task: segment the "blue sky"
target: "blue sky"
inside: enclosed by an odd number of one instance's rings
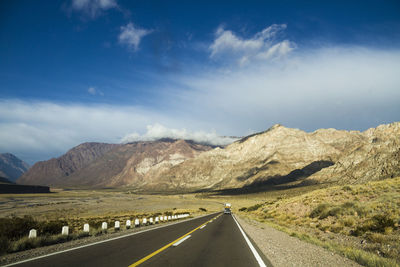
[[[240,136],[264,130],[276,123],[309,131],[321,128],[363,130],[400,119],[400,3],[396,1],[133,1],[107,0],[22,1],[0,1],[0,152],[11,152],[31,163],[60,155],[72,147],[86,141],[117,142],[154,139],[165,136],[193,139],[215,143],[229,143],[231,139],[219,136]]]

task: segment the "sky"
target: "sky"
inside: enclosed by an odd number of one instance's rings
[[[372,127],[400,120],[400,1],[234,1],[158,1],[86,0],[16,1],[6,0],[0,2],[0,153],[10,152],[31,164],[38,161],[60,156],[72,147],[84,142],[99,142],[120,143],[169,137],[191,139],[216,145],[230,143],[237,137],[265,130],[277,123],[310,132],[320,128],[331,128],[362,131]]]

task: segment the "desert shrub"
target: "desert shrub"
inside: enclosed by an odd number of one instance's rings
[[[345,217],[342,221],[343,225],[347,226],[348,227],[354,226],[356,222],[354,218],[350,217],[346,218]]]
[[[37,226],[37,222],[33,220],[33,218],[29,216],[25,216],[23,217],[22,217],[0,218],[0,235],[5,237],[9,239],[17,239],[25,235],[29,232],[30,229],[38,227]]]
[[[208,211],[204,208],[200,207],[199,210],[204,212]]]
[[[246,211],[248,209],[245,207],[243,207],[238,210],[240,211]]]
[[[9,247],[9,243],[10,243],[8,238],[4,235],[0,235],[0,255],[4,254],[8,249]]]
[[[101,227],[102,222],[103,221],[99,220],[92,219],[88,221],[88,223],[92,229],[93,228],[96,229]]]
[[[323,204],[319,204],[316,208],[312,210],[309,216],[309,217],[313,218],[320,217],[321,219],[321,216],[326,214],[330,206],[330,205],[326,203],[321,203]]]
[[[255,204],[255,205],[248,207],[247,210],[249,212],[257,210],[261,207],[262,207],[262,204]]]
[[[320,219],[324,219],[328,217],[329,216],[333,216],[338,218],[344,215],[356,215],[362,216],[366,214],[366,211],[364,207],[360,206],[356,203],[352,202],[347,202],[341,205],[333,206],[329,204],[326,203],[320,204],[310,213],[309,217],[314,218],[318,217]]]
[[[388,215],[386,214],[379,214],[374,216],[370,219],[365,222],[360,226],[356,227],[355,231],[351,231],[351,234],[355,236],[359,236],[364,234],[364,233],[368,231],[380,233],[390,232],[389,228],[390,229],[393,229],[395,225],[395,220]]]
[[[172,216],[173,214],[173,212],[167,211],[163,213],[167,216]],[[201,211],[201,208],[200,209]]]
[[[342,187],[342,190],[347,191],[352,191],[352,188],[348,185],[346,185]]]
[[[41,222],[37,224],[39,235],[45,234],[46,235],[51,235],[60,234],[63,226],[67,225],[67,222],[63,221],[49,221],[45,222]]]
[[[372,220],[373,222],[369,230],[376,232],[379,232],[384,233],[386,230],[386,228],[392,228],[395,226],[395,222],[393,218],[392,219],[389,215],[383,214],[379,214],[374,216],[373,215]]]

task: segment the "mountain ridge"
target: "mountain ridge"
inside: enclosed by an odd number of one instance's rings
[[[10,153],[3,153],[1,154],[0,155],[0,176],[1,176],[10,180],[13,182],[17,180],[21,175],[29,169],[29,165],[25,162],[14,155]]]
[[[59,186],[112,187],[129,187],[136,191],[153,192],[191,192],[201,190],[219,190],[249,187],[271,186],[280,184],[303,185],[310,183],[362,183],[368,181],[389,178],[400,173],[400,122],[370,128],[364,132],[330,129],[320,129],[310,132],[290,128],[277,124],[264,131],[244,137],[224,147],[216,147],[206,146],[189,141],[168,139],[156,141],[141,141],[125,144],[116,145],[77,170],[61,178],[44,180],[48,185]],[[32,182],[38,183],[33,178]]]

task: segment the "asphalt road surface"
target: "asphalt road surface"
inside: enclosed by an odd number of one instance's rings
[[[128,266],[188,266],[192,267],[199,266],[265,266],[272,266],[256,247],[252,250],[246,240],[233,217],[227,214],[218,213],[156,229],[114,240],[85,247],[14,265],[15,266],[43,267],[52,266],[64,267],[93,266],[100,267],[105,266],[109,267]]]

